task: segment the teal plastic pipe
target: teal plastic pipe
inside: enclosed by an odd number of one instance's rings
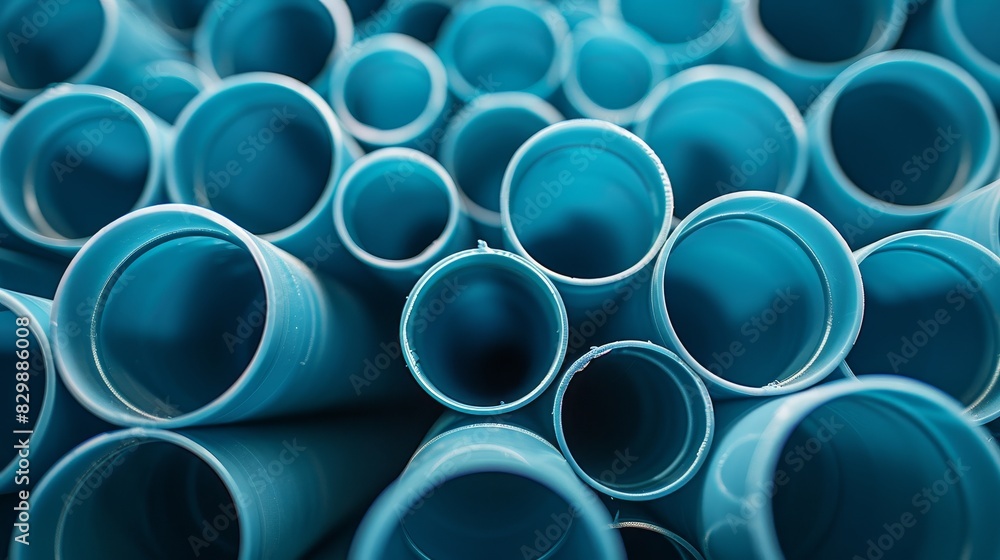
[[[952,232],[966,237],[979,243],[1000,257],[1000,182],[996,182],[988,186],[972,192],[958,200],[944,212],[934,225],[935,229]]]
[[[623,541],[627,558],[631,560],[704,560],[703,556],[689,543],[678,535],[662,527],[644,520],[628,518],[618,519],[610,526],[618,531]]]
[[[443,25],[454,9],[459,4],[460,0],[400,0],[383,9],[384,16],[376,15],[373,21],[358,24],[358,34],[366,37],[379,32],[389,32],[405,34],[429,45],[433,45],[436,41]]]
[[[186,62],[173,60],[160,60],[135,68],[138,84],[126,92],[128,96],[164,121],[171,124],[175,123],[183,108],[203,90],[216,86],[217,82],[206,75],[196,67]]]
[[[204,14],[212,0],[131,0],[152,18],[172,36],[181,43],[188,47],[192,45],[194,33]]]
[[[51,300],[54,296],[56,289],[68,263],[58,259],[50,259],[6,249],[0,248],[0,288]]]

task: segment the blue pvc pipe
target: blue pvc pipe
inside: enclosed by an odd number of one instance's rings
[[[421,147],[430,138],[443,134],[445,114],[449,100],[447,75],[442,62],[431,48],[411,37],[396,33],[378,34],[356,44],[335,63],[331,74],[329,88],[331,105],[347,131],[369,150],[389,146]]]
[[[850,371],[864,379],[870,374],[896,374],[914,378],[936,387],[959,401],[975,423],[983,424],[1000,416],[1000,326],[1000,258],[978,244],[950,232],[916,231],[894,235],[856,252],[865,289],[865,315],[857,342],[846,359]]]
[[[57,292],[53,313],[56,361],[72,393],[97,415],[115,424],[177,427],[231,422],[339,407],[354,408],[389,398],[401,398],[418,393],[398,361],[399,350],[388,333],[377,331],[377,316],[351,292],[315,276],[304,264],[217,214],[194,206],[165,205],[129,214],[95,236],[71,264]]]
[[[36,0],[9,0],[0,12],[0,31],[5,39],[0,47],[0,94],[21,104],[53,84],[64,82],[94,84],[126,92],[138,84],[133,69],[156,60],[184,58],[184,49],[127,0],[82,0],[43,2]]]
[[[333,222],[339,238],[349,252],[404,294],[409,292],[419,277],[438,261],[451,254],[473,246],[470,223],[462,210],[457,189],[450,176],[440,164],[422,152],[406,148],[385,148],[362,157],[347,170],[338,185],[333,204]]]
[[[756,71],[781,86],[802,110],[819,100],[824,87],[850,65],[870,55],[893,48],[899,39],[906,21],[906,7],[911,0],[852,0],[836,1],[814,0],[745,0],[737,4],[740,13],[736,21],[736,32],[721,54],[724,61]]]
[[[623,541],[626,553],[626,557],[630,560],[704,560],[703,556],[689,543],[677,534],[662,527],[644,520],[634,520],[630,518],[617,520],[610,526],[618,531]]]
[[[43,250],[69,256],[78,251],[88,238],[113,220],[133,210],[161,202],[163,198],[164,153],[171,134],[166,124],[120,93],[98,86],[68,84],[52,88],[31,100],[13,116],[0,141],[0,216],[13,233]]]
[[[64,272],[68,262],[56,259],[45,258],[8,249],[0,248],[0,288],[52,300],[58,284]]]
[[[6,426],[4,459],[0,461],[0,493],[14,493],[29,492],[51,465],[76,444],[109,427],[81,407],[64,387],[53,360],[49,323],[50,301],[0,288],[0,357],[9,373],[2,386],[4,402],[9,403],[10,411]]]
[[[184,45],[190,47],[193,40],[194,33],[204,14],[212,0],[130,0],[152,18],[172,36]]]
[[[461,0],[398,0],[383,8],[385,15],[384,22],[377,16],[371,20],[357,25],[359,34],[366,37],[381,32],[388,32],[405,34],[429,45],[433,45],[436,41],[444,23]]]
[[[390,7],[390,0],[344,0],[349,9],[353,21],[362,24],[372,21],[378,22],[380,15]]]
[[[412,416],[406,421],[363,416],[352,419],[187,430],[179,432],[142,428],[110,432],[88,441],[63,458],[32,494],[30,547],[11,543],[12,558],[184,558],[297,559],[328,530],[358,514],[399,471],[427,424]],[[367,454],[378,457],[377,461],[358,460]]]
[[[571,466],[584,482],[603,494],[622,500],[642,501],[660,498],[675,491],[689,481],[702,467],[714,435],[714,413],[709,393],[701,379],[673,353],[648,342],[622,341],[595,348],[568,367],[556,390],[552,415],[558,445]]]
[[[439,261],[419,280],[407,299],[400,325],[401,348],[408,367],[420,386],[437,401],[459,412],[480,415],[505,413],[523,407],[538,397],[555,379],[565,356],[568,332],[565,306],[555,287],[540,270],[514,254],[483,247],[463,251]]]
[[[322,268],[346,280],[359,265],[336,238],[331,216],[335,186],[346,169],[362,152],[355,142],[343,132],[329,105],[314,91],[294,79],[275,74],[249,74],[225,79],[218,88],[202,92],[184,109],[177,122],[178,131],[167,169],[169,197],[172,201],[206,207],[226,216],[242,227],[300,258],[311,268]]]
[[[502,245],[500,203],[500,194],[504,172],[519,147],[535,134],[548,126],[563,120],[563,116],[547,102],[531,94],[515,92],[482,95],[465,107],[449,123],[436,157],[451,175],[460,191],[464,208],[474,222],[478,237],[496,246]]]
[[[569,33],[568,24],[554,5],[544,0],[471,0],[458,6],[443,26],[435,48],[446,68],[452,92],[461,100],[467,102],[482,94],[509,91],[523,91],[547,99],[557,91],[565,77],[567,69],[564,61],[557,56],[558,49]]]
[[[732,192],[751,190],[776,192],[796,198],[801,191],[808,171],[807,135],[804,120],[789,97],[771,82],[755,73],[731,66],[707,65],[683,71],[660,84],[647,98],[639,112],[635,133],[650,145],[660,158],[670,176],[675,198],[675,214],[682,218],[713,198]]]
[[[950,206],[934,224],[935,229],[953,232],[978,242],[996,254],[1000,256],[1000,182],[996,182],[988,186],[973,192],[963,197]]]
[[[243,73],[265,72],[283,74],[322,90],[327,84],[330,69],[335,60],[353,44],[354,27],[351,12],[344,0],[284,0],[277,2],[214,0],[206,10],[194,37],[195,59],[198,66],[212,78],[224,78]]]
[[[676,227],[657,261],[652,283],[653,315],[664,345],[675,352],[704,379],[715,397],[772,396],[801,390],[822,380],[842,362],[857,337],[864,309],[860,271],[849,248],[833,227],[815,211],[794,199],[775,193],[747,192],[725,195],[697,209]]]
[[[577,479],[558,451],[541,437],[525,429],[495,422],[468,423],[436,435],[419,449],[401,476],[378,498],[365,517],[353,543],[350,558],[354,560],[380,559],[401,560],[433,558],[437,560],[544,558],[550,560],[593,558],[624,560],[621,538],[609,526],[611,519],[600,500]]]
[[[140,76],[137,80],[138,84],[126,92],[128,96],[142,105],[148,110],[166,122],[173,124],[185,106],[201,92],[210,87],[214,87],[216,83],[196,67],[186,62],[171,60],[160,60],[135,68],[136,74]]]
[[[995,111],[981,86],[959,66],[935,55],[914,51],[894,51],[868,57],[840,74],[806,116],[809,131],[811,170],[801,199],[820,211],[836,226],[855,249],[897,232],[929,226],[932,220],[962,196],[995,180],[1000,164],[1000,132]]]

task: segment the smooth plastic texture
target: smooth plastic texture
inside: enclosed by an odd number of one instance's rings
[[[522,407],[538,397],[556,378],[566,353],[568,330],[566,310],[555,286],[542,272],[522,258],[510,253],[483,247],[458,253],[439,261],[419,280],[407,299],[400,325],[400,335],[404,358],[413,376],[425,391],[444,405],[463,413],[481,415],[509,412]]]
[[[337,406],[355,408],[379,399],[416,391],[401,367],[383,361],[373,314],[353,293],[317,277],[302,263],[217,214],[191,205],[165,205],[129,214],[97,234],[71,264],[58,290],[53,311],[53,331],[59,336],[54,355],[67,384],[76,397],[97,415],[116,424],[174,427],[222,423],[305,412]]]
[[[626,555],[629,560],[704,560],[703,556],[689,543],[677,534],[664,528],[646,521],[629,519],[617,519],[610,527],[617,530],[622,538],[626,551]]]
[[[896,374],[911,377],[936,387],[961,402],[974,422],[982,424],[1000,416],[1000,258],[979,245],[955,234],[931,231],[915,231],[894,235],[857,252],[866,298],[866,308],[860,336],[846,360],[850,372],[864,379],[869,374]]]
[[[807,134],[804,121],[791,99],[773,83],[755,73],[731,66],[709,65],[686,70],[661,83],[645,100],[639,112],[635,133],[651,146],[663,163],[671,180],[675,202],[675,216],[684,218],[705,202],[727,193],[750,190],[777,192],[793,197],[800,195],[808,170]]]
[[[216,86],[217,82],[206,75],[196,67],[186,62],[171,60],[160,60],[138,67],[134,70],[139,76],[136,80],[140,83],[125,93],[161,119],[171,124],[175,123],[183,108],[205,89]]]
[[[574,470],[591,487],[613,498],[636,501],[660,498],[675,491],[691,479],[702,466],[713,438],[714,430],[713,406],[707,389],[699,377],[673,353],[651,343],[638,341],[622,341],[595,348],[568,367],[557,388],[553,410],[554,428],[559,447]]]
[[[67,256],[75,254],[90,236],[115,219],[131,211],[161,202],[164,197],[164,154],[171,135],[167,125],[119,92],[98,86],[65,84],[52,88],[28,102],[11,120],[0,142],[0,216],[13,233],[39,248]]]
[[[846,243],[825,219],[809,207],[784,195],[758,192],[727,194],[699,208],[677,226],[658,258],[652,284],[653,316],[666,347],[674,351],[704,379],[713,395],[720,397],[747,396],[773,396],[800,390],[821,381],[841,363],[859,334],[863,312],[863,298],[860,271]]]
[[[955,233],[976,241],[996,254],[1000,257],[1000,180],[988,186],[973,192],[963,197],[950,206],[934,224],[934,228]]]
[[[801,199],[821,212],[838,228],[853,248],[858,248],[895,233],[928,226],[933,219],[962,196],[995,180],[1000,162],[1000,132],[996,114],[984,90],[964,69],[938,56],[916,51],[894,51],[867,57],[840,74],[806,116],[810,145],[810,174]]]

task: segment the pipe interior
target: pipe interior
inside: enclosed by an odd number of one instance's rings
[[[833,110],[830,131],[832,148],[838,163],[850,181],[867,194],[902,205],[922,205],[932,203],[959,192],[980,169],[990,149],[984,115],[976,110],[978,102],[969,90],[950,76],[940,76],[904,68],[890,68],[880,72],[871,72],[857,80],[842,93]]]
[[[447,17],[452,13],[452,9],[447,0],[426,0],[412,2],[403,7],[394,23],[394,31],[408,35],[427,44],[431,44],[435,42]]]
[[[925,560],[962,557],[972,550],[990,557],[997,549],[993,534],[985,535],[980,520],[987,519],[994,507],[984,499],[1000,489],[994,457],[987,455],[982,436],[959,417],[937,407],[930,408],[911,396],[853,396],[840,398],[813,411],[795,429],[776,456],[778,460],[774,475],[776,489],[771,500],[774,529],[785,558],[817,560],[863,557],[887,560]]]
[[[321,0],[295,0],[290,2],[245,2],[218,20],[211,39],[209,56],[216,71],[221,77],[250,72],[270,72],[284,74],[307,83],[316,78],[324,68],[337,42],[338,29],[328,8]]]
[[[136,99],[147,109],[168,123],[174,123],[181,112],[201,91],[201,87],[189,80],[180,76],[167,73],[158,73],[155,78],[159,81],[155,88],[143,90],[142,100]]]
[[[340,151],[333,138],[330,122],[305,98],[276,86],[262,84],[258,86],[247,85],[218,93],[209,99],[192,114],[179,135],[174,159],[177,179],[182,195],[229,218],[252,233],[259,235],[273,233],[294,225],[312,210],[326,191]]]
[[[548,374],[559,351],[563,326],[552,302],[552,296],[539,279],[518,268],[485,263],[440,274],[422,289],[413,315],[407,318],[410,342],[424,375],[440,392],[463,404],[482,407],[495,406],[516,401],[538,387]]]
[[[395,130],[414,122],[420,117],[431,101],[432,77],[429,70],[419,59],[401,49],[395,50],[378,50],[361,57],[351,66],[345,79],[344,96],[346,108],[355,119],[363,124],[379,130]]]
[[[0,43],[0,80],[14,87],[25,89],[40,89],[54,83],[65,82],[80,72],[96,53],[105,30],[107,15],[101,0],[79,0],[58,4],[58,13],[50,15],[37,0],[12,0],[4,3],[0,11],[0,29],[4,38]]]
[[[803,247],[786,233],[759,220],[734,218],[714,221],[683,234],[673,247],[666,265],[664,289],[669,319],[681,343],[700,365],[718,377],[742,386],[758,388],[789,379],[809,363],[822,345],[827,318],[825,289],[817,266]]]
[[[644,31],[659,42],[667,44],[680,44],[694,40],[709,32],[722,15],[725,0],[702,0],[695,2],[688,0],[619,0],[621,12],[624,20]]]
[[[345,0],[351,12],[353,22],[361,22],[379,13],[387,5],[387,0]],[[398,4],[394,2],[394,7]]]
[[[986,2],[979,0],[955,0],[954,2],[957,19],[960,27],[964,35],[977,51],[996,64],[1000,64],[1000,42],[996,41],[995,32],[995,27],[992,23],[1000,20],[1000,4],[993,2]]]
[[[612,110],[620,110],[629,108],[642,101],[653,86],[652,65],[646,54],[635,44],[613,35],[590,37],[578,48],[573,64],[581,90],[587,98],[600,107]]]
[[[894,0],[840,0],[836,1],[814,0],[758,0],[758,13],[764,29],[787,53],[798,59],[820,63],[831,63],[849,60],[859,55],[871,46],[885,33],[884,28],[892,14]]]
[[[860,335],[846,361],[856,375],[879,374],[896,374],[908,376],[937,387],[965,405],[995,407],[997,395],[983,402],[1000,376],[1000,320],[997,316],[997,302],[990,300],[999,292],[996,287],[984,290],[984,283],[996,285],[1000,280],[1000,270],[983,269],[971,274],[956,267],[951,258],[945,259],[932,251],[890,247],[870,254],[860,264],[865,290],[865,314]]]
[[[400,159],[395,161],[384,160],[378,165],[369,165],[345,186],[344,219],[349,235],[362,250],[378,258],[390,260],[403,260],[416,257],[433,244],[445,232],[450,214],[451,202],[442,179],[424,165]]]
[[[11,417],[5,440],[8,444],[5,449],[10,450],[10,461],[16,461],[18,438],[24,438],[24,434],[14,434],[11,430],[33,430],[42,411],[42,405],[46,391],[46,366],[39,341],[35,334],[35,328],[47,329],[49,325],[30,325],[26,327],[19,327],[17,320],[20,315],[1,303],[0,306],[0,362],[8,373],[8,382],[0,384],[0,397],[11,406]],[[26,423],[17,421],[18,405],[28,410]],[[18,392],[18,386],[21,382],[27,385],[27,391]],[[19,337],[17,331],[22,328],[27,329],[27,336]],[[0,471],[7,465],[8,461],[0,461]],[[13,470],[9,477],[14,478]]]
[[[626,557],[630,560],[692,560],[691,556],[682,551],[674,542],[664,535],[655,531],[639,527],[628,526],[617,529],[623,541],[626,553]]]
[[[676,376],[685,375],[681,365],[667,361],[661,354],[635,348],[620,348],[596,358],[572,378],[564,395],[561,425],[568,449],[575,461],[586,474],[612,490],[635,493],[652,492],[674,482],[684,474],[694,462],[707,429],[703,403],[693,402],[699,393],[693,383],[686,384]]]
[[[643,135],[645,140],[660,158],[671,180],[675,202],[675,214],[680,220],[709,200],[731,192],[752,190],[782,192],[788,188],[797,160],[801,157],[791,125],[779,107],[760,91],[734,82],[710,81],[691,84],[671,92],[648,118]]]
[[[184,30],[194,29],[199,23],[202,16],[211,0],[153,0],[153,11],[160,20],[177,29]]]
[[[57,556],[66,560],[101,558],[164,558],[236,559],[239,555],[240,526],[233,498],[220,478],[205,461],[185,449],[166,442],[140,440],[98,459],[92,469],[85,473],[79,488],[70,486],[74,481],[60,480],[66,488],[57,498],[62,504],[61,529],[56,545]]]
[[[227,240],[208,236],[192,235],[163,241],[143,251],[131,261],[105,290],[95,318],[96,353],[107,382],[122,400],[154,417],[168,418],[197,410],[218,397],[232,385],[248,367],[259,346],[266,321],[267,309],[264,281],[252,256],[245,248]]]

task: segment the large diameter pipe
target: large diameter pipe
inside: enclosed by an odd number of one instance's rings
[[[1000,181],[964,196],[947,209],[935,223],[933,228],[955,233],[976,241],[1000,257]]]
[[[88,85],[59,85],[32,99],[12,118],[0,143],[0,217],[14,234],[42,250],[69,256],[75,254],[92,235],[115,219],[131,211],[161,202],[163,198],[165,150],[171,134],[167,125],[121,93],[101,87]]]
[[[754,192],[727,194],[699,208],[676,227],[657,261],[652,283],[653,315],[665,346],[674,351],[704,379],[715,397],[772,396],[800,390],[821,381],[841,363],[859,334],[863,309],[861,275],[850,249],[831,224],[808,206],[781,194]]]
[[[402,560],[433,558],[437,560],[530,558],[563,559],[592,558],[624,560],[621,538],[609,526],[611,519],[600,500],[575,476],[555,447],[529,430],[498,422],[466,421],[458,427],[431,429],[432,437],[418,450],[403,473],[375,502],[361,524],[351,550],[351,560],[383,559]]]
[[[865,294],[865,313],[859,337],[846,360],[847,372],[866,380],[870,374],[895,374],[914,378],[940,389],[960,402],[974,422],[982,424],[1000,416],[1000,304],[1000,258],[980,245],[955,234],[930,231],[916,231],[897,234],[857,251]]]
[[[728,193],[751,190],[777,192],[794,198],[801,192],[808,170],[807,132],[803,118],[790,98],[774,84],[756,73],[732,66],[708,65],[683,71],[663,82],[647,97],[639,112],[635,133],[651,146],[663,163],[671,180],[678,218],[683,218],[709,200]]]
[[[822,212],[838,229],[855,249],[897,232],[924,227],[962,196],[994,181],[1000,164],[1000,132],[995,111],[982,87],[962,68],[938,56],[915,51],[894,51],[871,56],[857,63],[839,75],[810,110],[806,119],[809,131],[811,170],[801,199]]]
[[[115,424],[175,427],[232,422],[337,407],[353,408],[387,397],[418,393],[396,357],[399,351],[389,333],[377,330],[375,314],[352,293],[315,275],[301,262],[242,229],[228,219],[195,206],[165,205],[129,214],[97,234],[71,264],[58,290],[53,311],[56,359],[67,384],[76,397],[97,415]]]

